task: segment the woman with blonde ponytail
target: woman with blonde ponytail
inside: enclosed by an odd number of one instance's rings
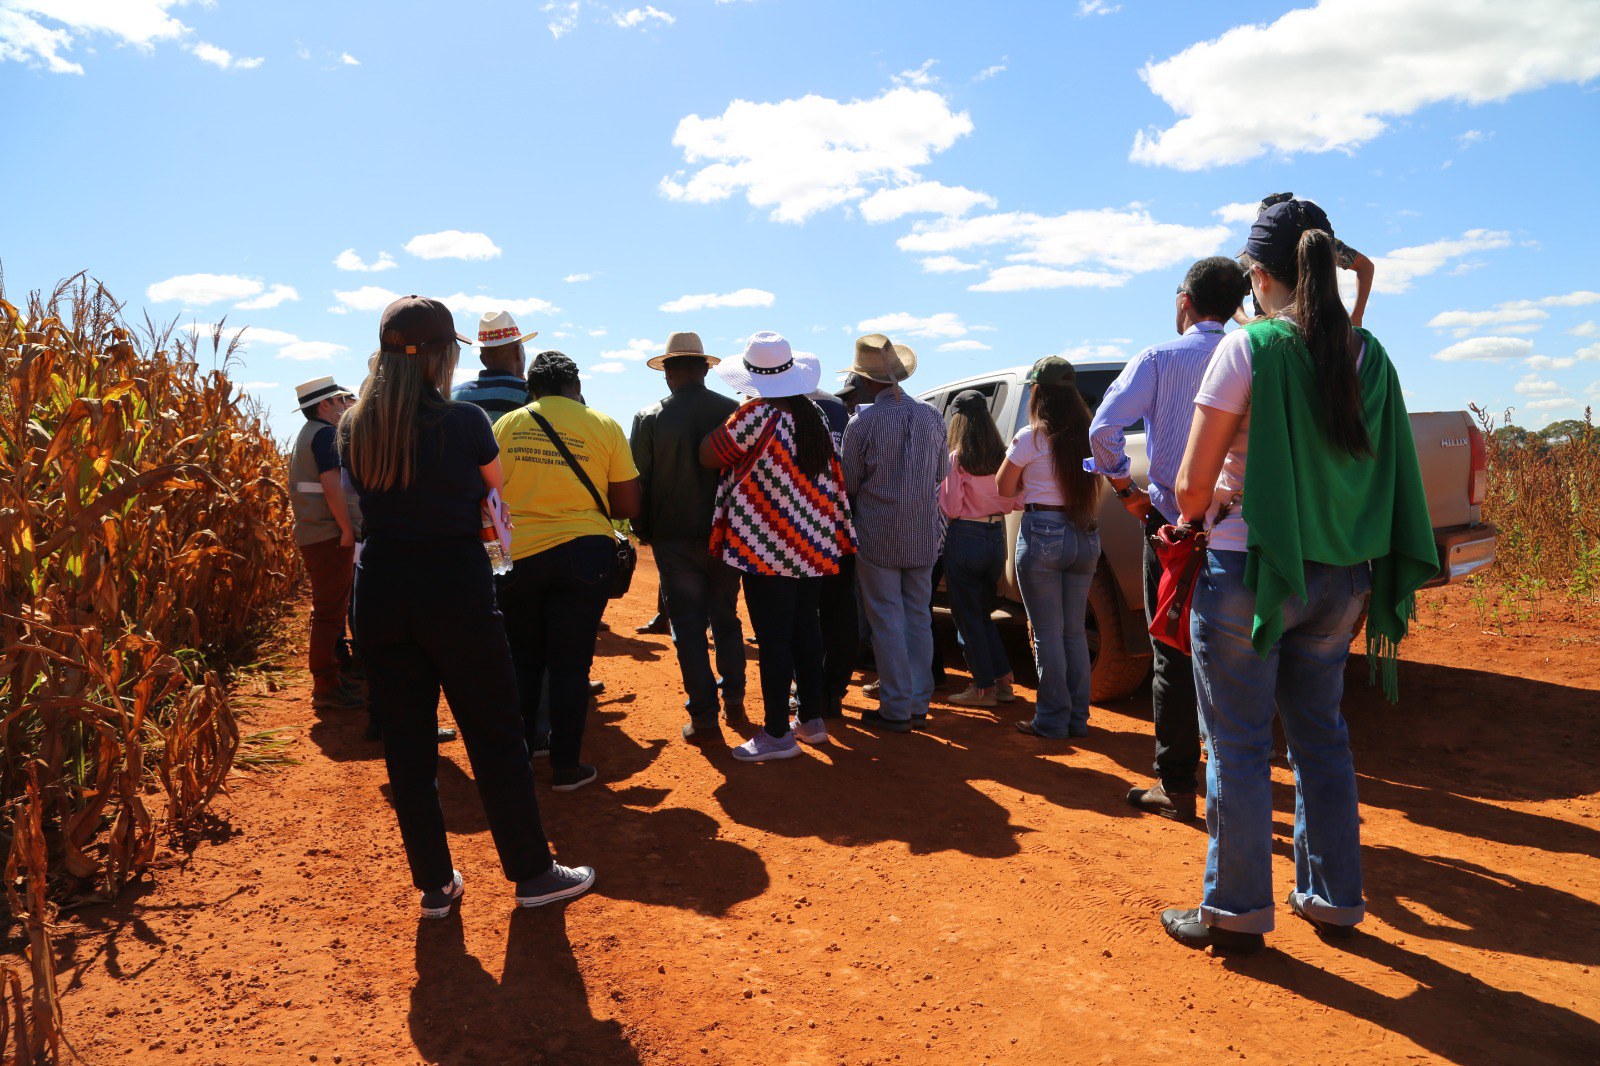
[[[1210,531],[1207,557],[1195,589],[1192,612],[1193,663],[1202,726],[1207,742],[1207,864],[1200,907],[1164,911],[1163,927],[1185,946],[1243,952],[1259,951],[1273,926],[1271,754],[1273,713],[1281,717],[1297,788],[1294,840],[1296,880],[1286,904],[1323,936],[1348,937],[1364,916],[1356,779],[1340,704],[1352,630],[1366,609],[1369,664],[1396,698],[1395,657],[1413,611],[1413,593],[1437,571],[1438,560],[1411,431],[1395,367],[1372,333],[1353,329],[1337,287],[1333,227],[1319,206],[1291,199],[1261,213],[1240,256],[1264,316],[1223,338],[1199,390],[1191,432],[1176,487],[1183,523],[1198,530],[1227,506],[1227,516]]]

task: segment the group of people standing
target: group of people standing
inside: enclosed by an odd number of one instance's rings
[[[1193,608],[1194,658],[1155,644],[1156,782],[1127,795],[1136,808],[1174,819],[1195,817],[1204,738],[1208,859],[1201,907],[1164,913],[1165,928],[1186,945],[1253,951],[1271,925],[1271,719],[1282,717],[1297,786],[1293,911],[1335,936],[1363,917],[1353,765],[1339,705],[1351,631],[1361,614],[1388,680],[1416,590],[1438,563],[1397,377],[1381,346],[1346,313],[1333,276],[1340,261],[1331,223],[1316,204],[1288,197],[1266,203],[1239,258],[1195,262],[1176,292],[1177,339],[1140,352],[1092,412],[1066,359],[1047,356],[1027,376],[1027,423],[1006,442],[981,392],[958,393],[946,415],[906,393],[917,355],[879,333],[859,338],[841,389],[823,391],[820,364],[775,333],[755,333],[737,358],[710,356],[695,333],[675,333],[648,366],[663,373],[670,394],[635,417],[631,434],[583,402],[578,367],[561,352],[543,351],[524,367],[523,335],[505,313],[485,317],[478,336],[485,371],[448,398],[462,338],[439,301],[406,296],[384,311],[372,374],[353,406],[329,378],[313,384],[305,456],[291,476],[317,480],[330,509],[342,467],[359,502],[364,545],[355,573],[353,627],[382,731],[395,808],[425,915],[447,914],[463,887],[451,863],[435,784],[437,700],[441,686],[460,726],[505,874],[526,906],[585,892],[595,873],[554,863],[539,818],[530,759],[548,754],[552,788],[575,790],[598,776],[580,757],[596,638],[615,572],[621,523],[652,549],[686,696],[685,741],[719,742],[724,723],[743,735],[731,756],[745,762],[786,759],[828,741],[865,641],[875,662],[877,707],[861,712],[862,725],[897,734],[918,728],[934,699],[932,601],[940,568],[971,681],[947,703],[988,709],[1016,699],[1006,648],[991,617],[1006,558],[1006,515],[1022,510],[1014,558],[1040,680],[1033,713],[1015,727],[1046,742],[1088,735],[1090,686],[1085,604],[1101,555],[1098,520],[1105,484],[1148,531],[1213,529]],[[318,694],[340,692],[338,674],[317,651],[336,598],[318,580],[349,559],[306,546],[314,600],[312,667]],[[748,720],[741,589],[758,651],[759,728]],[[509,572],[495,577],[479,533],[497,521],[512,527]],[[1149,490],[1130,480],[1124,430],[1144,424]],[[1162,564],[1146,546],[1146,607],[1153,612]],[[1224,334],[1252,291],[1258,316]],[[707,388],[713,371],[740,400]]]

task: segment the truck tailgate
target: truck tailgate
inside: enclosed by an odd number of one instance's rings
[[[1480,521],[1480,509],[1469,503],[1472,451],[1469,433],[1470,417],[1465,411],[1413,413],[1409,415],[1417,450],[1432,526],[1438,530],[1471,525]]]

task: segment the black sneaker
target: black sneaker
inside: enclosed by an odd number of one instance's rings
[[[457,871],[452,871],[452,882],[440,889],[424,892],[421,897],[421,914],[423,918],[436,919],[449,917],[454,906],[464,896],[464,885],[462,875]]]
[[[910,733],[913,729],[913,723],[908,720],[895,720],[884,717],[879,711],[869,710],[862,712],[861,717],[862,724],[872,728],[898,733]]]
[[[1345,940],[1354,938],[1356,931],[1356,925],[1341,925],[1316,918],[1307,913],[1298,902],[1296,892],[1291,890],[1286,901],[1293,914],[1310,924],[1320,937]]]
[[[557,863],[544,873],[534,878],[518,882],[515,887],[515,902],[518,907],[535,907],[577,897],[591,889],[595,879],[595,871],[590,867],[567,868]]]
[[[594,680],[588,681],[588,691],[593,696],[597,696],[604,693],[606,687],[604,681]]]
[[[1173,908],[1164,911],[1161,916],[1162,925],[1170,936],[1184,946],[1196,949],[1212,947],[1220,952],[1236,954],[1253,954],[1262,950],[1264,946],[1263,934],[1239,932],[1205,924],[1201,920],[1198,908],[1188,909]]]
[[[594,781],[597,777],[597,771],[594,766],[580,763],[577,767],[567,768],[552,768],[552,791],[563,792],[574,791]]]
[[[550,739],[549,734],[536,735],[528,739],[530,758],[547,758],[550,753]]]

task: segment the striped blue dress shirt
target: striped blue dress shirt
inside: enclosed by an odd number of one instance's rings
[[[1184,454],[1192,422],[1195,396],[1223,334],[1222,324],[1204,320],[1173,340],[1146,348],[1133,358],[1105,394],[1090,428],[1091,457],[1083,462],[1086,471],[1120,479],[1128,476],[1129,462],[1125,452],[1124,428],[1144,420],[1150,499],[1155,508],[1171,523],[1180,519],[1173,485]]]

